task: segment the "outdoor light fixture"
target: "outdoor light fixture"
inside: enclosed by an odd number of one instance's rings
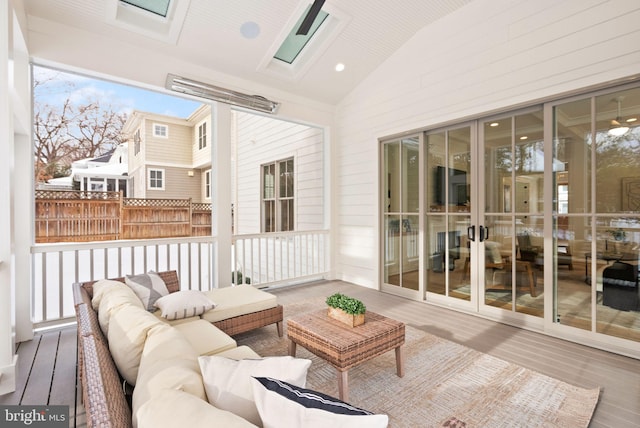
[[[268,113],[275,114],[279,106],[279,103],[269,100],[264,97],[257,95],[250,95],[219,87],[177,76],[178,75],[168,74],[166,82],[166,88],[173,91],[195,96],[250,109]]]
[[[608,131],[609,135],[616,136],[616,137],[624,135],[629,130],[628,126],[624,125],[620,122],[621,120],[620,114],[621,110],[621,102],[624,97],[618,97],[614,99],[617,103],[617,114],[616,119],[612,120]]]

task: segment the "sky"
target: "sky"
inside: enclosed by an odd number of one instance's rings
[[[34,66],[34,80],[47,83],[35,90],[36,100],[42,103],[53,104],[61,104],[67,98],[79,103],[93,98],[98,99],[101,103],[110,104],[117,111],[121,111],[129,114],[132,110],[137,110],[186,118],[202,104],[176,96],[171,96],[156,92],[78,75],[38,66]]]

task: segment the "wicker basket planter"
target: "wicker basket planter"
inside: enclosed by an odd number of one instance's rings
[[[356,327],[356,326],[364,324],[365,320],[365,315],[363,314],[352,315],[347,313],[341,309],[336,308],[332,307],[328,307],[328,316],[345,324],[351,327]]]

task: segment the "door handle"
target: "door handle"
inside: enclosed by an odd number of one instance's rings
[[[475,226],[469,226],[467,229],[468,239],[473,242],[475,242]]]
[[[479,242],[483,242],[484,240],[484,228],[481,224],[481,226],[479,226]]]
[[[484,240],[488,240],[489,238],[489,228],[487,227],[485,227],[485,231],[486,233],[484,237]]]

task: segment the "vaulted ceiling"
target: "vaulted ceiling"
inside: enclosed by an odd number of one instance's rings
[[[326,0],[322,9],[332,17],[323,34],[320,30],[316,40],[293,66],[273,62],[273,54],[312,1],[306,0],[171,0],[168,20],[152,16],[148,19],[117,0],[24,0],[29,31],[38,31],[38,27],[53,23],[92,33],[147,50],[158,50],[172,57],[221,73],[289,92],[325,103],[336,104],[370,73],[422,28],[455,11],[473,0]],[[335,68],[338,63],[344,64],[344,70],[338,73]]]

